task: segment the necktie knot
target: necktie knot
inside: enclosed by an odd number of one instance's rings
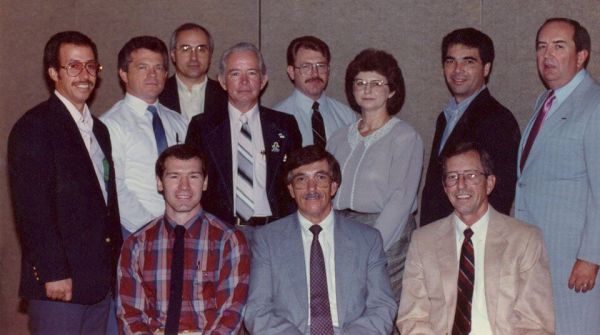
[[[313,224],[309,229],[313,234],[316,237],[318,237],[319,233],[322,231],[322,227],[320,227],[320,225]]]
[[[158,115],[157,110],[157,108],[153,105],[149,105],[147,108],[147,110],[151,113],[153,117]]]
[[[466,239],[471,239],[472,235],[473,237],[474,231],[473,233],[472,229],[469,228],[464,231],[464,235]]]
[[[314,111],[318,111],[319,107],[319,103],[316,101],[315,100],[312,106],[312,110]]]
[[[174,230],[176,238],[182,238],[184,235],[186,231],[186,229],[185,227],[181,225],[177,225]]]

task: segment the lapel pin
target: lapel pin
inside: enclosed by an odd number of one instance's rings
[[[272,145],[271,149],[273,149],[270,151],[274,152],[278,152],[280,151],[280,147],[278,142],[274,142]]]

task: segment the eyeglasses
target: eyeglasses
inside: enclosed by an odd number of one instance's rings
[[[309,183],[310,179],[314,181],[317,187],[325,187],[329,186],[332,182],[332,178],[329,174],[323,173],[316,173],[312,176],[304,174],[300,174],[293,177],[291,183],[294,189],[304,189],[308,188]]]
[[[481,176],[487,177],[489,175],[480,171],[474,170],[468,170],[461,173],[457,172],[449,172],[444,174],[443,179],[443,183],[445,187],[450,187],[455,186],[458,182],[461,176],[462,176],[466,185],[471,186],[479,185],[482,181]]]
[[[194,46],[193,46],[185,44],[181,46],[180,46],[178,50],[183,54],[185,55],[189,55],[193,53],[195,51],[200,54],[208,53],[209,51],[209,46],[205,44],[202,44]]]
[[[383,80],[371,80],[369,81],[361,79],[354,79],[353,84],[355,89],[361,90],[369,88],[374,89],[378,89],[390,84],[387,83]]]
[[[305,63],[298,66],[294,66],[295,69],[300,71],[299,72],[303,75],[309,75],[312,73],[313,69],[319,74],[326,74],[329,70],[329,65],[325,63]]]
[[[95,76],[102,70],[102,66],[96,61],[81,62],[77,61],[73,61],[64,66],[60,66],[60,68],[65,69],[68,75],[72,77],[78,76],[83,71],[84,67],[90,76]]]

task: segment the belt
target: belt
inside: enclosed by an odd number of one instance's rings
[[[239,217],[235,217],[234,222],[236,226],[249,226],[253,227],[262,226],[272,221],[272,216],[267,216],[269,217],[252,217],[247,220],[243,220],[245,219]]]

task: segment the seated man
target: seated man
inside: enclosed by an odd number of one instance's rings
[[[402,335],[417,334],[554,334],[554,317],[551,282],[546,251],[539,228],[498,213],[487,201],[496,183],[490,155],[473,142],[460,144],[446,152],[443,158],[443,187],[455,211],[451,215],[415,231],[409,247],[403,281],[403,287],[397,321],[397,325]]]
[[[186,145],[176,145],[166,149],[160,156],[156,164],[157,185],[165,200],[165,215],[156,219],[132,235],[124,245],[119,263],[118,276],[119,285],[118,316],[121,329],[126,334],[176,334],[181,331],[190,334],[235,334],[241,326],[243,308],[247,299],[250,258],[248,246],[242,233],[226,225],[211,214],[204,211],[199,202],[207,186],[203,156],[197,149]]]
[[[341,181],[341,174],[339,165],[333,156],[317,145],[311,145],[298,150],[291,154],[287,163],[287,187],[298,207],[298,211],[255,231],[252,253],[251,285],[245,319],[246,326],[252,334],[325,334],[389,334],[392,329],[393,318],[397,307],[391,292],[389,278],[385,269],[386,259],[382,246],[382,238],[377,230],[334,214],[331,201]]]

